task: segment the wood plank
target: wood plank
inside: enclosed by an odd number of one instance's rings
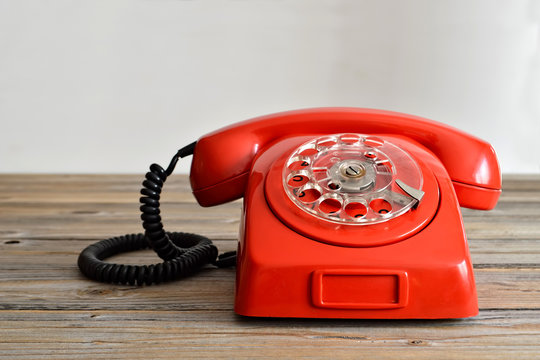
[[[514,238],[508,239],[500,239],[495,237],[492,239],[477,239],[469,237],[469,245],[472,261],[474,267],[485,267],[495,265],[502,267],[506,267],[510,266],[517,267],[531,267],[538,268],[540,256],[540,239],[518,239]]]
[[[142,232],[140,217],[139,204],[134,202],[130,204],[102,203],[82,203],[16,204],[5,202],[0,205],[0,239],[12,238],[27,239],[53,238],[60,239],[100,239],[127,233]],[[163,203],[162,209],[165,226],[173,231],[195,232],[205,236],[216,238],[236,238],[238,231],[242,204],[238,201],[210,208],[202,208],[196,205],[182,202],[176,203]]]
[[[70,242],[55,240],[48,241],[42,240],[38,241],[26,240],[25,243],[0,245],[0,308],[9,309],[50,309],[69,308],[86,309],[89,304],[119,308],[143,306],[147,301],[157,306],[150,298],[160,299],[160,306],[176,308],[190,307],[197,303],[206,303],[211,310],[216,300],[216,291],[223,296],[219,308],[231,310],[234,279],[234,269],[208,269],[188,279],[169,284],[141,288],[101,284],[83,279],[76,266],[76,260],[79,252],[88,242]],[[539,308],[538,295],[540,291],[540,269],[536,263],[521,264],[522,269],[517,269],[515,263],[491,264],[480,264],[475,270],[480,307],[485,308]],[[151,250],[127,254],[110,259],[115,262],[136,264],[149,263],[160,261]],[[232,241],[217,241],[216,245],[223,251],[235,250],[236,242]],[[200,292],[194,297],[193,293],[204,283],[217,283],[210,293]],[[112,298],[119,299],[126,295],[126,301],[110,303],[109,294],[115,294]],[[95,294],[106,294],[102,298]]]
[[[6,235],[34,238],[41,236],[66,238],[62,231],[69,231],[73,238],[72,229],[80,229],[81,234],[91,234],[91,228],[95,228],[97,239],[112,234],[136,231],[140,228],[138,218],[138,193],[140,180],[138,175],[60,175],[56,176],[34,175],[1,175],[0,180],[0,217],[0,239]],[[505,187],[498,205],[494,210],[487,212],[462,209],[466,228],[469,239],[505,239],[510,238],[525,239],[540,238],[540,192],[534,187],[536,176],[529,181],[520,182],[511,178],[504,182]],[[168,190],[163,199],[163,212],[171,229],[184,229],[190,232],[199,232],[203,229],[203,234],[220,238],[226,237],[231,238],[236,236],[241,205],[241,201],[210,208],[197,207],[190,191],[187,177],[181,175],[167,183]],[[50,222],[55,219],[70,223],[70,227],[60,227]],[[20,217],[23,213],[25,217],[24,229],[20,228]],[[124,230],[115,232],[108,230],[107,227]],[[35,225],[29,229],[27,223]],[[223,228],[225,233],[217,234]]]
[[[3,341],[0,345],[0,358],[83,358],[102,359],[116,356],[133,359],[146,358],[251,358],[255,357],[274,358],[331,358],[432,359],[436,358],[455,359],[469,358],[482,359],[532,359],[540,354],[540,311],[483,311],[477,318],[462,320],[425,321],[400,321],[268,319],[238,317],[227,311],[109,311],[92,311],[1,311],[0,315],[3,320],[0,329]]]
[[[138,202],[126,203],[89,203],[72,201],[71,203],[54,202],[44,203],[27,203],[5,202],[0,203],[0,239],[9,237],[43,238],[75,238],[88,237],[97,239],[127,232],[140,232],[139,207]],[[540,202],[499,204],[494,210],[488,212],[462,209],[465,227],[469,239],[529,239],[540,238],[540,206]],[[192,203],[180,202],[163,202],[162,208],[165,225],[171,229],[205,234],[209,236],[233,238],[237,236],[242,205],[241,200],[214,207],[202,208]],[[24,221],[20,220],[24,214]]]
[[[0,174],[0,200],[8,202],[29,203],[47,203],[51,202],[62,203],[70,202],[91,203],[101,202],[114,203],[137,203],[142,182],[145,174],[135,175],[47,175],[24,174],[20,175]],[[164,193],[166,192],[167,201],[176,202],[182,201],[196,203],[192,195],[188,177],[184,175],[176,175],[168,180],[164,188]]]
[[[194,276],[171,283],[143,287],[103,284],[88,280],[80,274],[73,258],[72,263],[57,265],[53,264],[8,270],[0,278],[0,309],[12,310],[19,309],[59,310],[64,309],[120,309],[124,310],[135,309],[174,309],[181,311],[194,309],[227,310],[232,312],[234,289],[235,269],[216,269],[209,266]],[[538,298],[540,291],[540,269],[515,269],[486,268],[475,269],[475,273],[480,309],[540,309]]]
[[[123,174],[113,175],[90,174],[80,175],[51,175],[29,174],[0,174],[0,200],[14,202],[84,202],[88,203],[97,202],[115,202],[132,203],[137,201],[144,174],[128,175]],[[500,200],[502,202],[521,200],[527,202],[540,200],[540,175],[505,175],[503,179],[503,189]],[[188,176],[174,174],[166,183],[164,193],[168,201],[175,202],[182,201],[196,203],[191,193]]]
[[[16,268],[22,265],[31,266],[40,266],[44,263],[40,260],[41,256],[46,256],[48,263],[64,264],[69,265],[87,245],[94,243],[99,238],[91,239],[83,236],[71,239],[40,239],[12,237],[4,233],[4,237],[0,237],[0,269]],[[495,265],[506,268],[508,264],[521,267],[537,268],[540,257],[540,240],[534,239],[470,239],[469,244],[473,265],[479,267],[487,267]],[[149,250],[145,254],[133,253],[125,255],[118,261],[140,263],[151,261],[155,261],[159,259]],[[221,252],[230,251],[236,248],[236,238],[230,239],[212,239]]]
[[[503,174],[502,178],[502,182],[503,192],[510,190],[515,190],[540,191],[540,174]]]

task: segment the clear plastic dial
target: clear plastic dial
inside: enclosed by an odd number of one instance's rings
[[[358,134],[337,134],[317,138],[302,145],[290,155],[283,170],[283,183],[286,193],[293,203],[301,209],[326,221],[356,225],[380,223],[404,214],[418,204],[418,199],[411,197],[396,183],[397,180],[415,189],[421,190],[423,183],[422,174],[418,166],[408,153],[393,144],[378,137]]]

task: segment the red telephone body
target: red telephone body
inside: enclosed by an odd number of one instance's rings
[[[345,318],[461,318],[477,315],[478,309],[474,277],[459,206],[487,210],[496,205],[501,189],[501,175],[495,152],[488,143],[451,127],[422,118],[388,111],[352,108],[318,108],[280,113],[248,120],[203,136],[195,147],[190,179],[194,195],[201,206],[211,206],[245,197],[238,248],[235,311],[240,315],[268,317]]]

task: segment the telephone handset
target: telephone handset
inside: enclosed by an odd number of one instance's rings
[[[478,311],[473,273],[459,207],[488,210],[496,205],[501,189],[501,176],[495,152],[488,143],[448,126],[415,116],[379,110],[352,108],[320,108],[285,112],[261,117],[235,124],[204,136],[178,152],[166,170],[155,164],[150,169],[143,184],[141,206],[144,234],[111,238],[85,248],[79,258],[79,267],[84,274],[94,279],[116,283],[149,284],[185,276],[208,262],[218,266],[237,265],[235,312],[249,316],[347,318],[451,318],[474,316]],[[180,157],[193,154],[190,179],[194,196],[201,206],[212,206],[243,197],[244,202],[237,256],[231,253],[217,256],[217,250],[208,239],[195,234],[168,233],[163,230],[159,209],[161,188]],[[131,266],[106,263],[102,260],[116,253],[147,247],[151,246],[165,262],[148,266]]]

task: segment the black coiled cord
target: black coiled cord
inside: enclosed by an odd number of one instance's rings
[[[218,257],[218,250],[209,239],[201,235],[178,232],[165,232],[161,221],[160,210],[160,195],[164,183],[174,170],[178,159],[193,154],[195,142],[177,151],[166,170],[156,164],[150,165],[150,171],[146,174],[141,191],[142,196],[140,199],[144,234],[128,234],[103,240],[89,246],[82,251],[78,259],[78,265],[82,273],[92,279],[103,282],[136,285],[151,284],[169,281],[187,276],[206,264],[212,264],[219,267],[226,267],[235,265],[236,256],[235,252],[224,253]],[[108,263],[102,260],[117,254],[149,248],[150,246],[164,262],[150,265],[127,265]]]

